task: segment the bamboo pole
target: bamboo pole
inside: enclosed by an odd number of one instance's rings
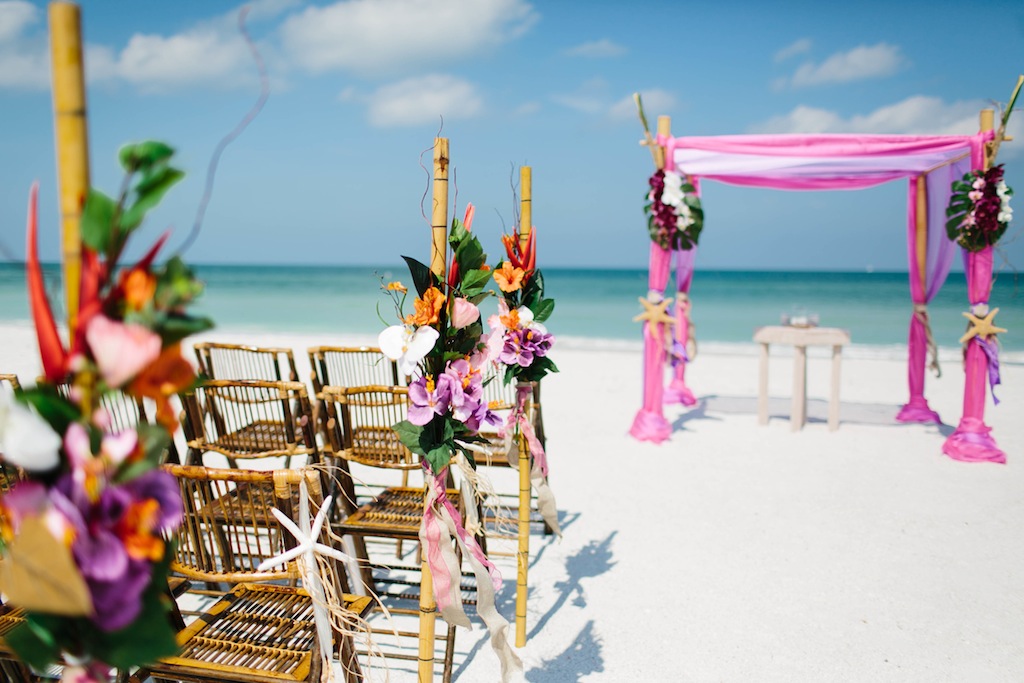
[[[432,248],[430,270],[443,282],[446,275],[448,205],[448,190],[449,142],[447,138],[435,138],[434,151],[433,184],[433,202],[431,226]],[[418,677],[419,683],[425,683],[433,680],[436,615],[436,604],[433,592],[433,584],[429,566],[424,555],[421,559],[421,577],[419,631]]]
[[[667,137],[671,136],[671,117],[666,115],[659,115],[657,122],[657,131],[658,135]],[[664,147],[656,144],[655,161],[656,166],[660,170],[664,169],[666,165],[666,151]]]
[[[520,180],[521,202],[519,236],[520,248],[525,252],[532,227],[532,167],[523,165],[520,169]]]
[[[432,228],[432,248],[430,270],[443,281],[446,272],[447,234],[448,208],[448,186],[449,142],[447,138],[435,138],[434,153]]]
[[[518,542],[516,598],[516,648],[525,646],[527,638],[527,627],[526,622],[527,612],[530,514],[531,506],[531,465],[529,449],[524,435],[520,433],[518,439],[519,496],[518,505]],[[532,168],[524,166],[521,171],[520,243],[524,250],[532,229]]]
[[[916,246],[916,257],[922,291],[927,293],[927,252],[928,238],[927,191],[926,176],[922,174],[916,178],[916,222],[915,226]]]
[[[988,132],[994,130],[994,109],[984,109],[980,111],[979,119],[981,132]],[[985,144],[984,165],[983,170],[988,171],[993,163],[995,146],[992,141]]]
[[[80,8],[72,2],[52,2],[49,6],[53,101],[62,233],[62,252],[65,291],[70,337],[74,338],[78,310],[81,272],[80,220],[89,185],[89,162],[84,74],[83,67]]]

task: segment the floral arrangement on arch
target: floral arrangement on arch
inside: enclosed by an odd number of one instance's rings
[[[994,245],[1006,231],[1012,218],[1013,211],[1009,204],[1014,191],[1004,181],[1004,170],[1002,164],[993,166],[986,171],[972,170],[965,174],[962,180],[953,182],[950,203],[946,211],[948,219],[946,226],[948,237],[969,251],[975,252]]]
[[[17,391],[12,400],[0,398],[0,451],[6,464],[20,469],[23,477],[1,498],[2,589],[10,603],[26,610],[25,622],[6,635],[6,642],[23,661],[40,670],[64,657],[66,678],[107,681],[112,667],[124,671],[176,653],[175,630],[170,626],[166,574],[173,551],[164,540],[182,520],[182,504],[175,480],[158,468],[168,449],[176,422],[171,396],[195,383],[193,368],[181,355],[181,339],[213,326],[209,320],[190,316],[185,309],[203,290],[188,268],[176,255],[160,266],[154,264],[167,233],[137,262],[123,267],[120,262],[127,244],[147,213],[184,174],[170,165],[173,150],[161,142],[145,142],[123,147],[118,155],[126,176],[117,199],[91,188],[81,218],[82,262],[80,299],[74,335],[66,349],[47,301],[37,251],[37,188],[33,186],[29,203],[27,284],[45,377],[37,386]],[[116,433],[100,400],[111,391],[156,402],[156,424],[141,424]]]
[[[646,196],[645,211],[648,216],[648,227],[651,239],[664,249],[690,249],[697,245],[703,225],[703,210],[695,188],[686,176],[673,171],[659,169],[649,179],[650,189]]]

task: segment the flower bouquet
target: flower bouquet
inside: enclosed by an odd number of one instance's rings
[[[40,670],[63,657],[66,678],[105,681],[112,668],[126,670],[176,652],[175,634],[169,622],[166,575],[173,551],[163,539],[181,522],[182,505],[175,480],[158,468],[169,447],[176,419],[169,397],[196,381],[191,365],[181,356],[180,341],[188,335],[211,327],[209,320],[189,316],[185,310],[203,288],[177,256],[158,267],[153,263],[167,235],[162,236],[142,259],[127,268],[119,265],[125,246],[146,215],[184,174],[170,165],[173,149],[157,141],[125,146],[118,155],[127,175],[116,200],[94,189],[88,193],[81,221],[83,263],[79,307],[68,349],[62,343],[46,297],[36,246],[38,189],[33,186],[29,203],[27,283],[45,377],[36,387],[18,391],[12,400],[0,398],[0,450],[6,463],[20,468],[24,476],[0,500],[3,561],[0,565],[0,586],[10,604],[25,610],[25,621],[5,636],[8,644],[26,663]],[[140,423],[117,433],[100,399],[115,392],[156,402],[156,425]]]
[[[953,182],[950,203],[946,210],[948,220],[946,226],[949,238],[973,253],[994,245],[1006,231],[1012,218],[1012,209],[1009,205],[1013,192],[1005,183],[1003,165],[992,166],[988,171],[972,170],[965,174],[962,180]]]
[[[646,196],[645,211],[648,215],[648,228],[652,240],[664,249],[690,249],[697,245],[703,225],[703,211],[695,188],[685,176],[676,172],[659,169],[649,179],[650,190]]]
[[[448,274],[440,277],[416,259],[405,256],[416,292],[412,313],[404,314],[407,288],[395,281],[383,287],[392,298],[400,323],[384,329],[377,340],[383,354],[398,362],[400,372],[416,377],[409,385],[407,419],[393,426],[405,446],[421,457],[426,483],[426,497],[419,537],[431,574],[439,612],[448,624],[471,626],[462,606],[460,563],[451,541],[457,542],[477,577],[477,611],[491,633],[491,642],[502,663],[503,679],[523,665],[507,643],[508,622],[498,613],[493,600],[502,583],[500,573],[465,527],[456,506],[448,499],[445,483],[452,463],[461,469],[467,481],[475,480],[473,451],[483,439],[478,435],[481,425],[501,423],[484,398],[482,369],[487,361],[487,351],[478,304],[491,293],[486,289],[492,274],[479,240],[470,232],[474,210],[470,204],[463,220],[453,219],[447,241],[451,256]]]
[[[554,497],[547,482],[548,470],[542,435],[538,435],[526,409],[527,401],[534,393],[538,382],[548,374],[559,370],[548,354],[555,340],[543,324],[554,312],[555,300],[545,298],[543,274],[536,267],[536,229],[532,228],[525,241],[515,234],[501,236],[507,257],[493,273],[501,293],[498,304],[498,314],[489,318],[488,322],[491,332],[487,342],[490,357],[504,367],[503,381],[507,384],[516,381],[516,403],[506,425],[506,435],[525,437],[532,461],[530,478],[538,494],[538,508],[548,526],[560,536]]]

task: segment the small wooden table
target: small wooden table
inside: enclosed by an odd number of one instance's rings
[[[848,331],[837,328],[778,326],[769,326],[756,329],[754,341],[760,343],[760,365],[758,411],[759,424],[763,425],[768,423],[768,371],[769,343],[793,345],[795,350],[791,418],[791,430],[796,431],[801,429],[806,421],[806,346],[811,345],[821,345],[832,346],[832,372],[828,422],[829,430],[837,430],[839,423],[839,388],[842,346],[851,342]]]

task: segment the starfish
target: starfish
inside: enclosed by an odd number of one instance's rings
[[[277,556],[267,559],[259,565],[258,570],[263,571],[272,567],[284,564],[301,557],[305,567],[304,578],[307,590],[311,598],[321,655],[328,663],[326,670],[330,671],[329,663],[332,650],[332,630],[327,602],[317,562],[317,555],[326,556],[342,562],[350,559],[347,555],[318,541],[324,523],[332,501],[331,495],[326,498],[312,522],[310,522],[308,489],[304,478],[300,483],[298,526],[277,508],[272,508],[271,512],[277,519],[295,538],[297,542],[295,547]]]
[[[668,314],[666,309],[672,302],[672,298],[668,298],[664,299],[659,302],[653,302],[644,297],[639,297],[638,300],[645,309],[642,313],[632,318],[636,322],[646,322],[651,325],[662,323],[671,325],[675,323],[675,318]]]
[[[1006,329],[994,326],[993,319],[1000,309],[994,308],[986,315],[982,317],[977,316],[969,312],[965,312],[961,314],[969,320],[971,327],[959,340],[962,345],[975,336],[983,339],[1001,333],[1007,333]]]

